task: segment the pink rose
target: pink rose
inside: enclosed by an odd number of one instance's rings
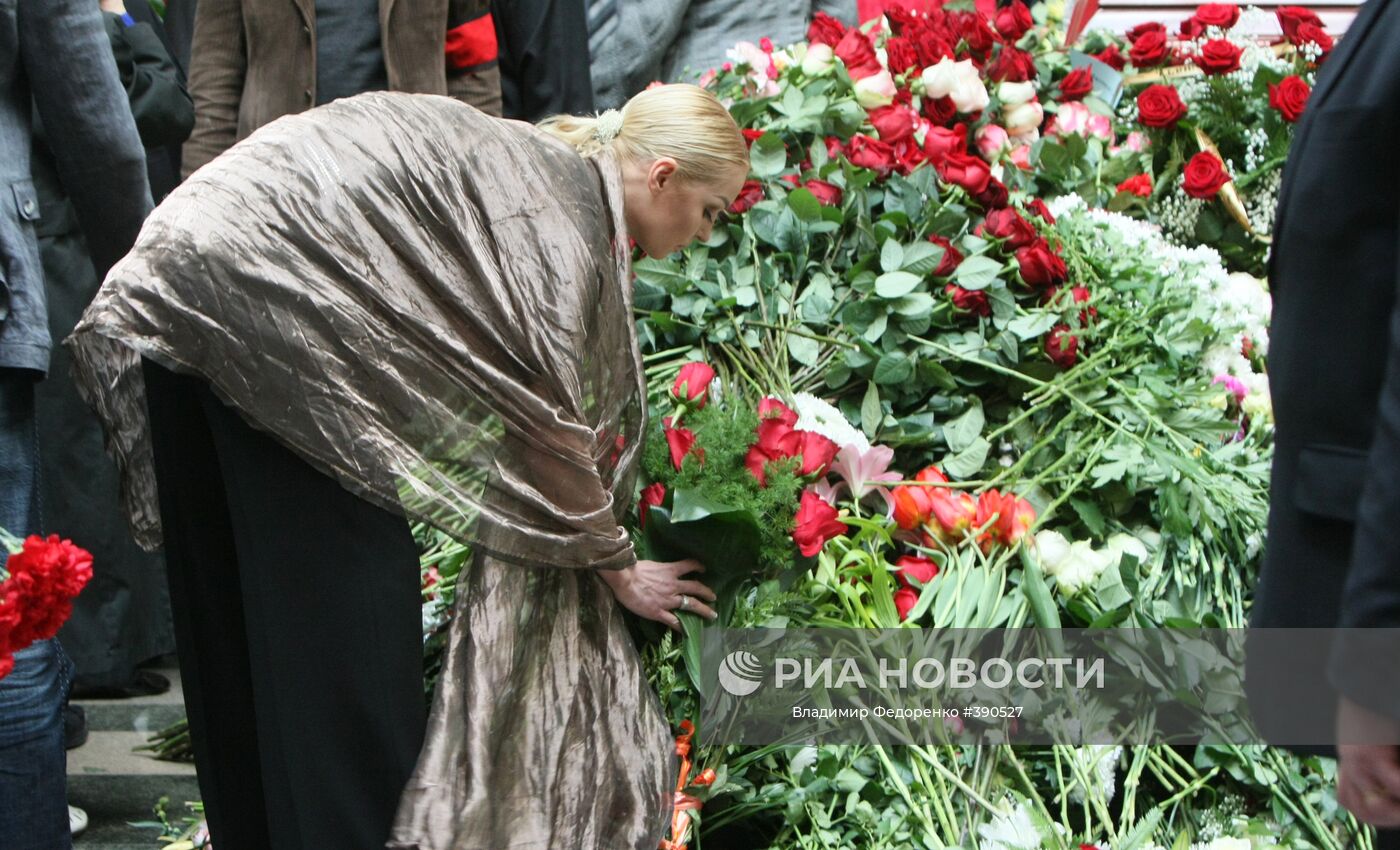
[[[995,161],[1002,150],[1009,146],[1010,138],[1006,130],[997,124],[986,124],[976,132],[976,144],[979,154],[988,161]]]

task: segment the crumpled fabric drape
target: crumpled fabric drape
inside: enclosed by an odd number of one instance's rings
[[[530,125],[492,118],[446,97],[373,92],[271,123],[191,177],[150,216],[133,251],[114,268],[69,341],[83,395],[99,414],[122,473],[124,501],[135,537],[147,548],[160,545],[160,529],[140,357],[204,378],[225,402],[363,498],[437,527],[474,546],[474,562],[463,578],[447,663],[422,760],[405,796],[394,846],[428,848],[656,847],[667,823],[676,761],[671,739],[613,597],[592,569],[629,567],[637,558],[620,519],[632,500],[645,425],[645,389],[633,318],[619,164],[609,155],[590,160]]]

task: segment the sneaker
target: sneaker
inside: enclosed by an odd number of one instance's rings
[[[77,837],[87,828],[89,821],[87,813],[83,810],[69,804],[68,809],[70,825],[70,830],[73,837]]]

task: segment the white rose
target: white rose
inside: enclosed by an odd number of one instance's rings
[[[1010,135],[1018,135],[1027,133],[1038,128],[1044,117],[1044,111],[1039,101],[1028,101],[1003,110],[1002,122]]]
[[[893,103],[896,92],[894,80],[888,71],[881,71],[870,76],[857,80],[854,84],[854,90],[858,103],[867,110],[889,105]]]
[[[990,103],[990,96],[982,80],[977,76],[974,69],[973,75],[960,80],[957,86],[949,95],[958,111],[962,113],[974,113],[987,108]],[[970,60],[965,60],[966,64],[971,67]]]
[[[833,69],[835,62],[835,55],[832,47],[825,44],[813,44],[808,47],[801,65],[803,73],[812,77],[825,75]]]
[[[1034,535],[1035,546],[1043,569],[1048,573],[1052,568],[1060,563],[1068,555],[1070,543],[1060,532],[1049,530],[1043,530]]]
[[[1057,579],[1057,583],[1066,595],[1073,596],[1095,583],[1102,572],[1109,566],[1110,557],[1105,553],[1094,550],[1088,541],[1076,541],[1070,545],[1067,555],[1052,569],[1046,569],[1047,574],[1052,575]]]
[[[926,95],[933,98],[951,97],[959,112],[970,113],[985,109],[991,99],[975,67],[969,59],[957,62],[945,57],[935,64],[924,69],[922,79]]]
[[[1114,562],[1120,561],[1123,555],[1131,555],[1136,559],[1139,565],[1145,564],[1148,559],[1148,552],[1146,546],[1137,538],[1128,534],[1121,533],[1110,536],[1105,544],[1104,551],[1111,554]]]
[[[948,96],[956,86],[959,78],[955,63],[945,56],[933,65],[926,67],[922,73],[922,79],[925,92],[930,98],[940,98]]]
[[[1033,82],[1001,82],[997,88],[997,97],[1005,106],[1013,106],[1028,102],[1036,97],[1036,89]]]

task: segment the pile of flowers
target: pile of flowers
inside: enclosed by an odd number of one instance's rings
[[[44,538],[33,534],[21,542],[0,529],[0,541],[9,553],[6,563],[0,571],[0,679],[9,674],[14,668],[13,654],[35,642],[53,638],[72,614],[72,601],[92,577],[92,557],[90,553],[55,535]]]

